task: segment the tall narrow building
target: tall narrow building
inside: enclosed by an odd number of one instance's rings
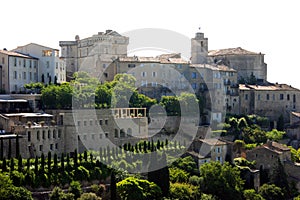
[[[198,32],[197,32],[194,39],[193,37],[191,40],[191,60],[192,64],[203,64],[207,63],[208,49],[208,38],[206,38],[204,37],[204,33]]]

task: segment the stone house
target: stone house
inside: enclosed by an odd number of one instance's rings
[[[270,170],[277,164],[278,160],[279,159],[283,164],[286,162],[291,162],[291,153],[289,148],[279,143],[271,141],[269,141],[265,144],[257,147],[253,149],[246,152],[246,156],[247,160],[252,161],[256,160],[256,168],[259,169]]]
[[[253,75],[257,78],[258,82],[265,82],[267,79],[267,65],[264,61],[264,54],[260,53],[252,52],[244,49],[240,47],[236,47],[238,48],[233,48],[214,50],[209,51],[208,56],[210,60],[211,61],[215,63],[222,63],[238,71],[238,78],[239,80],[243,79],[247,79]]]
[[[1,93],[8,93],[6,94],[24,92],[25,90],[24,85],[29,83],[38,81],[38,70],[39,66],[38,62],[38,58],[15,52],[6,50],[0,50],[0,89]]]
[[[66,81],[66,68],[64,60],[59,57],[59,51],[60,50],[33,43],[29,43],[29,44],[23,46],[19,46],[15,49],[12,51],[16,52],[29,55],[35,57],[39,59],[38,78],[39,79],[35,82],[39,82],[50,83],[48,82],[55,83],[53,82],[61,83]]]
[[[188,150],[187,155],[191,155],[197,162],[199,166],[200,166],[205,163],[212,161],[218,161],[222,163],[223,164],[226,160],[230,154],[230,148],[231,150],[230,144],[224,141],[214,138],[207,138],[205,139],[198,139],[194,140]]]
[[[288,122],[290,117],[290,112],[298,111],[300,108],[298,103],[300,100],[300,90],[297,89],[285,84],[278,84],[256,85],[249,85],[239,84],[240,106],[240,114],[256,114],[262,116],[268,117],[271,122],[277,121],[280,115],[283,115],[285,122]],[[272,124],[271,126],[276,127],[276,124]]]

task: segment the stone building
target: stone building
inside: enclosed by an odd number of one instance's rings
[[[204,139],[198,139],[194,140],[190,147],[189,146],[188,154],[197,159],[197,162],[200,167],[203,163],[207,163],[213,161],[218,161],[222,163],[222,164],[226,161],[226,157],[230,154],[230,148],[231,150],[230,144],[224,141],[218,140],[220,139],[211,138],[208,138]]]
[[[38,62],[38,58],[37,58],[23,54],[18,53],[11,51],[4,50],[0,50],[0,89],[1,93],[17,93],[25,91],[24,85],[32,82],[36,82],[38,79],[38,69],[39,67]]]
[[[206,38],[204,37],[204,33],[198,32],[197,34],[196,32],[195,38],[192,38],[191,41],[191,63],[194,64],[204,64],[208,62],[208,38]]]
[[[227,112],[230,113],[238,113],[239,109],[239,99],[238,92],[237,75],[237,71],[224,65],[208,64],[190,64],[191,76],[189,81],[195,91],[196,89],[197,94],[202,94],[206,97],[207,101],[206,107],[211,111],[211,119],[216,121],[221,122]]]
[[[75,41],[60,41],[59,44],[61,48],[61,57],[65,60],[66,64],[67,74],[68,80],[71,78],[73,73],[79,70],[88,72],[96,77],[101,77],[107,67],[112,61],[118,57],[127,56],[127,49],[129,38],[121,35],[115,31],[111,30],[106,30],[106,32],[100,32],[97,34],[87,38],[81,39],[77,36],[75,37]]]
[[[226,49],[214,50],[209,51],[208,56],[210,61],[216,63],[222,63],[234,69],[238,72],[238,79],[240,80],[244,79],[246,80],[252,76],[253,75],[254,75],[258,82],[265,82],[267,79],[267,65],[264,61],[264,55],[265,54],[252,52],[241,48],[242,47],[237,47],[239,48],[230,48]]]
[[[39,59],[38,77],[37,81],[46,83],[48,84],[49,82],[54,83],[61,83],[66,81],[66,68],[65,63],[59,56],[59,50],[33,43],[28,44],[23,46],[20,46],[12,51],[32,56]]]
[[[80,152],[87,150],[99,150],[100,147],[106,147],[108,146],[112,147],[121,145],[126,142],[131,142],[133,143],[147,137],[148,135],[148,123],[146,115],[146,108],[116,108],[114,109],[106,109],[92,110],[88,109],[80,110],[49,110],[49,113],[53,114],[54,118],[58,126],[62,128],[62,133],[65,139],[63,149],[60,150],[63,152],[72,152],[76,149]]]
[[[268,117],[272,121],[277,121],[280,115],[283,115],[285,121],[288,122],[290,117],[290,112],[294,111],[298,111],[300,109],[299,105],[300,97],[300,90],[297,89],[285,84],[278,84],[256,85],[249,85],[239,84],[240,106],[240,114],[256,114],[262,116]],[[274,123],[272,126],[276,127]]]

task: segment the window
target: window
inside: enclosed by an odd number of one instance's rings
[[[23,79],[26,80],[26,72],[23,72]]]
[[[87,122],[85,120],[84,122],[84,126],[87,126]]]
[[[287,95],[287,99],[289,102],[290,98],[290,95],[288,93]]]
[[[53,144],[50,144],[50,150],[53,150]]]
[[[245,94],[245,100],[248,100],[248,94]]]
[[[106,78],[108,77],[108,73],[105,72],[104,75],[105,79]]]
[[[114,137],[117,138],[118,138],[118,130],[116,128],[114,132]]]
[[[51,138],[50,131],[49,129],[48,134],[48,139],[50,139]]]
[[[156,72],[152,72],[152,77],[156,77]]]
[[[197,77],[197,76],[196,72],[192,72],[192,79],[196,79]]]
[[[43,50],[43,56],[49,57],[52,56],[52,51],[50,50]]]
[[[23,67],[26,67],[26,61],[27,60],[23,59]]]
[[[30,72],[29,75],[29,79],[32,80],[32,72]]]
[[[283,100],[284,99],[284,95],[282,94],[280,94],[280,100]]]
[[[79,121],[77,121],[77,126],[80,126],[81,122]]]
[[[99,125],[102,126],[102,120],[99,120]]]
[[[222,148],[221,147],[217,147],[216,150],[217,153],[221,153],[222,152]]]
[[[17,58],[14,58],[14,66],[17,66]]]
[[[45,131],[43,131],[42,134],[42,139],[45,139]]]
[[[46,63],[46,68],[49,68],[50,66],[50,62],[48,60]]]
[[[57,131],[53,130],[53,138],[56,139],[56,132]]]
[[[268,101],[270,97],[269,98],[269,94],[268,95],[267,93],[266,98]]]
[[[141,76],[144,77],[146,77],[147,76],[147,72],[141,72]]]
[[[14,79],[17,79],[17,71],[14,71]]]
[[[90,126],[94,125],[93,124],[93,121],[91,119],[90,121]]]
[[[105,133],[105,137],[108,138],[108,133]]]
[[[29,68],[32,68],[32,60],[29,60]]]
[[[58,130],[58,137],[60,140],[61,136],[61,130]]]
[[[257,99],[260,100],[260,94],[258,94]]]
[[[135,66],[135,64],[128,64],[128,68],[134,68]]]
[[[39,151],[43,151],[43,145],[39,145]]]
[[[296,95],[294,93],[293,97],[293,101],[295,104],[296,100]]]
[[[197,84],[196,83],[192,83],[192,87],[193,89],[197,89]]]
[[[55,144],[55,148],[57,151],[58,147],[58,143]]]
[[[109,120],[105,119],[105,125],[108,125],[108,121]]]

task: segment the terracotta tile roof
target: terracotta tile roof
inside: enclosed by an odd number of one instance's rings
[[[162,54],[158,56],[157,57],[161,59],[177,58],[181,58],[181,54],[179,53],[171,53],[169,54]]]
[[[160,59],[160,63],[166,64],[170,63],[171,64],[188,64],[190,63],[182,58],[169,58],[167,59]]]
[[[278,84],[262,85],[251,85],[239,84],[239,89],[242,90],[250,90],[265,91],[300,91],[300,90],[289,85],[285,84]]]
[[[234,69],[224,65],[219,65],[203,64],[192,64],[189,66],[197,68],[205,68],[210,69],[216,71],[227,71],[236,72],[236,70],[234,70]]]
[[[128,56],[124,57],[120,57],[119,60],[121,62],[134,62],[138,63],[147,62],[154,62],[158,63],[161,61],[157,58],[153,57],[148,57],[132,56]]]
[[[38,59],[27,55],[18,53],[16,52],[4,50],[0,50],[0,53],[10,56],[18,57],[27,58],[34,59]]]
[[[198,140],[200,141],[207,144],[211,146],[220,145],[226,145],[227,143],[223,141],[213,138],[209,138],[211,139],[202,139]]]
[[[215,50],[210,50],[208,54],[209,56],[213,56],[230,55],[258,55],[262,53],[257,53],[246,50],[240,47],[236,47],[238,48],[231,48]]]
[[[151,57],[135,56],[131,56],[119,57],[119,61],[122,62],[134,62],[145,63],[150,62],[154,63],[171,64],[189,64],[189,62],[180,57],[178,58],[176,55],[178,55],[180,56],[180,54],[163,54],[163,56]],[[168,57],[169,56],[171,57]]]

